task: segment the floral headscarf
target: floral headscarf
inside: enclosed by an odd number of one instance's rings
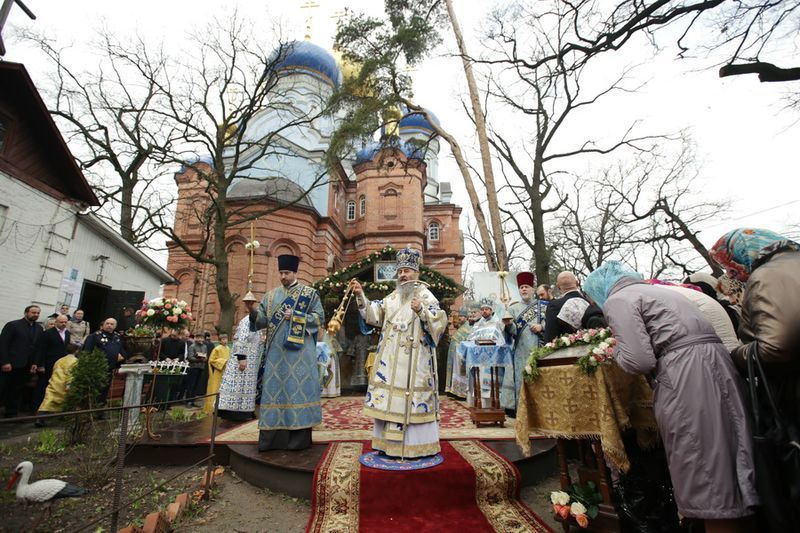
[[[602,308],[606,301],[613,286],[623,277],[631,277],[638,280],[642,280],[643,276],[617,261],[608,261],[587,276],[582,286],[584,292],[588,295]]]
[[[710,252],[711,257],[722,267],[726,269],[727,276],[745,283],[753,270],[766,261],[776,252],[788,249],[800,250],[800,245],[776,233],[769,230],[750,228],[740,228],[725,234],[715,243]]]

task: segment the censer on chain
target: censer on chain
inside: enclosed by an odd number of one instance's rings
[[[342,301],[337,308],[332,317],[328,322],[327,331],[330,335],[336,335],[343,324],[346,312],[353,295],[352,283],[348,282],[347,287],[344,293]]]

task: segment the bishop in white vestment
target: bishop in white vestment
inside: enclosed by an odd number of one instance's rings
[[[392,457],[412,458],[433,455],[440,451],[438,426],[439,410],[436,358],[436,346],[448,323],[446,314],[439,306],[438,301],[423,282],[418,281],[421,253],[407,247],[398,252],[398,287],[382,301],[369,301],[364,294],[361,285],[354,279],[352,285],[362,315],[368,324],[382,327],[376,358],[376,367],[370,378],[363,412],[374,419],[372,447]]]

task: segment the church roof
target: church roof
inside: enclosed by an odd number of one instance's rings
[[[272,53],[284,55],[283,59],[279,61],[275,67],[276,71],[303,74],[309,75],[337,88],[342,84],[342,74],[336,60],[332,54],[323,48],[308,41],[293,41]]]
[[[228,199],[235,200],[267,197],[279,203],[291,203],[296,201],[295,205],[302,207],[313,207],[310,197],[300,185],[286,178],[275,176],[267,178],[239,178],[233,182],[228,191]]]
[[[401,134],[406,134],[421,133],[426,135],[430,135],[434,133],[434,129],[423,113],[419,112],[409,112],[399,121],[399,129]],[[438,119],[431,111],[426,109],[425,111],[431,119],[432,122],[438,126],[440,123]]]
[[[376,154],[383,149],[399,149],[407,158],[412,159],[424,160],[425,152],[424,148],[404,141],[397,146],[379,142],[371,142],[356,152],[355,159],[355,164],[357,165],[368,161],[372,161]]]

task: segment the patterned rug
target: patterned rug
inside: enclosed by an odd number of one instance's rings
[[[413,471],[383,471],[362,467],[358,458],[370,445],[363,442],[335,442],[330,444],[315,473],[312,498],[312,510],[307,529],[309,533],[356,531],[370,533],[431,533],[443,531],[486,532],[553,532],[546,524],[519,500],[519,474],[514,466],[476,440],[442,442],[443,463],[428,469]]]
[[[312,438],[315,443],[354,440],[369,440],[372,436],[372,419],[363,415],[363,397],[341,397],[322,400],[322,410],[323,420],[321,424],[313,428]],[[470,420],[466,402],[460,401],[444,396],[440,401],[440,439],[445,440],[477,438],[487,440],[515,439],[515,419],[507,418],[504,427],[488,427],[476,428]],[[253,420],[242,424],[218,435],[216,441],[224,443],[254,443],[258,441],[258,420]]]

